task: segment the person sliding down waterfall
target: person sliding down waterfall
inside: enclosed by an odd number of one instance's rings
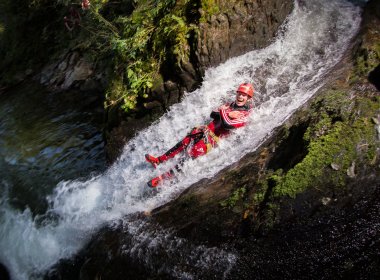
[[[157,157],[147,154],[146,153],[145,158],[154,168],[158,165],[172,158],[185,150],[187,155],[193,159],[203,155],[210,151],[214,147],[216,146],[220,138],[224,138],[230,133],[231,129],[239,128],[245,125],[252,110],[252,101],[254,89],[251,83],[243,83],[238,88],[236,94],[236,98],[234,102],[225,104],[213,111],[210,116],[213,120],[208,125],[204,125],[193,128],[190,133],[173,147],[161,156]],[[158,186],[164,179],[172,178],[174,174],[174,170],[172,169],[167,172],[159,176],[154,178],[147,183],[149,187],[154,188]],[[175,166],[175,169],[179,171],[183,163],[183,159],[180,163]]]

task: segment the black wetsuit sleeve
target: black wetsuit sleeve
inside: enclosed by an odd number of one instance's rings
[[[215,120],[220,120],[220,115],[219,111],[212,111],[210,115],[211,118]]]

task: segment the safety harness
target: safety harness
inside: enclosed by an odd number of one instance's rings
[[[211,149],[215,147],[219,141],[220,140],[218,136],[216,136],[214,132],[209,129],[207,125],[202,125],[193,128],[188,136],[192,139],[193,145],[198,142],[202,139],[205,144],[207,148],[207,149],[206,153],[208,153]],[[214,141],[210,142],[210,137]],[[189,147],[192,146],[192,145],[189,145]]]

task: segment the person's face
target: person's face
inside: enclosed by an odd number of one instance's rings
[[[248,100],[249,98],[249,97],[246,93],[240,92],[238,91],[236,94],[236,100],[235,102],[237,106],[244,106]]]

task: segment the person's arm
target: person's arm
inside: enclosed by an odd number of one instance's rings
[[[219,110],[213,110],[210,115],[211,118],[215,120],[219,120],[220,119],[220,115]]]
[[[215,109],[211,112],[210,117],[214,119],[215,120],[220,120],[221,116],[220,114],[220,110],[223,109],[227,110],[229,109],[231,104],[227,104],[229,103],[225,104]]]
[[[224,128],[229,129],[239,128],[243,126],[247,123],[249,114],[250,114],[251,110],[243,111],[229,111],[228,108],[222,107],[221,107],[219,111],[223,125]]]

